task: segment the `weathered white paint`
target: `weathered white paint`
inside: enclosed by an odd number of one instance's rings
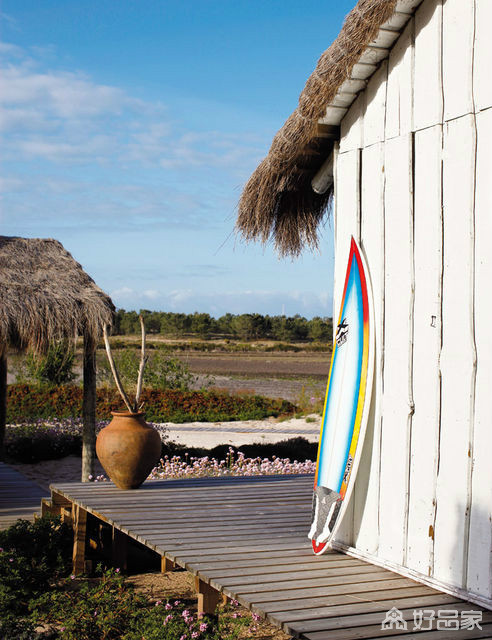
[[[492,107],[492,83],[491,79],[492,59],[492,39],[491,35],[492,13],[492,2],[489,0],[475,0],[475,41],[474,46],[473,89],[476,110],[482,110]]]
[[[492,260],[489,247],[492,234],[492,7],[492,0],[424,0],[392,51],[342,120],[340,147],[345,165],[339,163],[337,183],[344,185],[336,217],[353,216],[356,187],[354,175],[355,159],[361,157],[360,243],[368,263],[375,298],[376,356],[374,394],[365,447],[353,497],[354,512],[339,540],[351,552],[440,587],[492,608],[492,368],[491,296]]]
[[[360,153],[358,149],[343,153],[336,153],[335,179],[336,187],[335,200],[337,222],[335,232],[336,249],[337,253],[335,264],[334,283],[334,306],[333,315],[334,323],[338,322],[338,318],[345,280],[348,255],[352,236],[359,241],[360,235]],[[354,501],[350,499],[342,524],[337,532],[340,540],[347,544],[351,542],[353,523]]]
[[[443,282],[442,305],[442,349],[440,359],[442,397],[439,470],[437,479],[434,560],[434,575],[453,586],[464,587],[465,573],[463,563],[467,553],[467,501],[470,454],[469,432],[474,400],[474,339],[472,322],[473,302],[473,244],[474,238],[473,215],[474,164],[475,158],[473,117],[465,116],[444,124],[443,179]]]
[[[442,124],[415,133],[414,196],[414,251],[415,273],[414,338],[413,361],[413,388],[415,411],[412,422],[412,435],[410,445],[410,470],[407,557],[408,567],[426,575],[431,575],[433,563],[435,500],[439,439],[440,415],[440,385],[439,358],[441,346],[442,217],[441,213]]]
[[[472,502],[471,508],[468,565],[468,588],[473,592],[492,598],[492,573],[491,569],[492,549],[492,396],[491,388],[492,374],[492,296],[490,292],[492,280],[492,254],[490,250],[490,243],[492,233],[492,110],[487,110],[477,115],[476,121],[478,134],[475,215],[476,236],[475,245],[475,328],[477,355],[477,367],[473,453]]]
[[[361,148],[363,145],[363,114],[365,107],[365,93],[361,93],[355,101],[342,121],[341,126],[340,153]]]
[[[387,98],[386,104],[385,135],[386,139],[408,134],[413,130],[413,39],[414,19],[412,18],[390,53],[388,65]]]
[[[417,131],[429,126],[441,123],[443,115],[442,72],[441,54],[442,50],[441,34],[442,26],[442,6],[440,0],[424,1],[415,14],[415,58],[414,81],[414,127]]]
[[[385,111],[388,61],[384,60],[377,72],[371,77],[366,90],[366,104],[364,118],[364,146],[369,146],[375,143],[384,140],[385,118]]]
[[[382,525],[380,531],[379,554],[391,561],[404,564],[409,465],[409,452],[411,420],[413,409],[412,382],[411,377],[412,357],[411,353],[413,318],[413,217],[412,152],[411,135],[391,139],[385,143],[385,183],[384,200],[385,222],[385,266],[384,270],[385,306],[384,351],[390,356],[384,358],[382,408],[383,419],[381,441],[379,518]]]
[[[353,493],[354,509],[354,542],[367,552],[376,553],[379,541],[379,479],[382,381],[382,345],[384,337],[384,207],[384,145],[378,143],[364,149],[361,158],[362,163],[361,208],[361,248],[364,253],[369,266],[372,288],[374,295],[375,348],[376,357],[373,386],[373,393],[364,446],[357,476],[358,480]]]
[[[474,0],[446,0],[443,5],[442,50],[443,74],[444,120],[449,120],[473,112],[473,106],[472,95],[474,27]]]

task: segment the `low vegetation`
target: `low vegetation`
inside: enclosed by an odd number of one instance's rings
[[[174,389],[144,389],[141,398],[147,420],[153,422],[209,422],[260,419],[295,414],[296,407],[286,400],[266,398],[262,396],[249,394],[232,394],[216,391],[182,391]],[[82,415],[82,404],[83,392],[82,388],[74,385],[57,386],[33,386],[26,384],[16,384],[8,386],[7,421],[11,423],[23,422],[29,419],[49,419],[55,416],[59,418],[75,418]],[[96,416],[98,420],[109,419],[112,411],[124,410],[120,396],[116,390],[108,387],[97,388],[97,403]]]
[[[77,578],[70,574],[70,565],[73,535],[71,529],[55,518],[44,517],[32,523],[21,520],[5,531],[0,531],[0,637],[10,640],[140,640],[233,640],[240,638],[251,638],[256,626],[257,617],[238,612],[237,602],[220,608],[217,616],[198,619],[194,609],[195,601],[157,600],[150,595],[138,592],[127,578],[117,569],[104,569],[99,565],[94,576]]]

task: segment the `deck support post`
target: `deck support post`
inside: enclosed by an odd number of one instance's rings
[[[79,575],[85,572],[85,557],[86,535],[87,515],[87,511],[78,505],[74,505],[73,510],[74,537],[73,554],[73,572],[75,575]]]
[[[115,566],[123,570],[127,569],[128,536],[113,526],[112,531],[112,561]]]
[[[175,563],[171,560],[165,556],[161,556],[161,571],[162,573],[166,573],[174,570],[175,566]]]
[[[82,451],[82,465],[81,478],[82,482],[89,482],[89,476],[94,475],[95,452],[95,445],[96,437],[95,433],[96,415],[96,370],[95,345],[93,339],[85,332],[84,339],[83,364],[83,405],[82,410],[83,418]]]
[[[198,601],[198,617],[201,618],[206,614],[211,615],[215,615],[218,604],[223,604],[227,601],[227,597],[196,576],[195,577],[195,585]]]
[[[0,362],[0,460],[4,460],[4,444],[6,425],[7,401],[7,350],[6,345],[1,345]]]

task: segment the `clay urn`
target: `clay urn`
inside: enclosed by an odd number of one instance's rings
[[[98,433],[96,444],[96,451],[99,461],[110,478],[118,488],[126,490],[138,488],[145,480],[160,458],[161,452],[161,440],[158,431],[144,421],[143,413],[128,412],[112,412],[112,421]]]

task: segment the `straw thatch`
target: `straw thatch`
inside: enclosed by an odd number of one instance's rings
[[[65,338],[74,339],[79,335],[85,335],[95,344],[101,335],[104,324],[112,324],[114,309],[111,299],[102,291],[58,241],[53,239],[30,239],[0,236],[0,350],[4,349],[7,344],[18,348],[44,352],[52,341]]]
[[[325,213],[331,192],[319,196],[311,189],[311,180],[326,158],[326,147],[320,150],[318,136],[318,122],[324,115],[328,106],[345,80],[349,78],[353,67],[358,61],[370,42],[377,36],[379,27],[391,17],[395,8],[396,0],[360,0],[346,18],[340,34],[330,47],[322,54],[314,71],[309,78],[300,96],[298,106],[275,136],[268,155],[251,176],[243,191],[239,204],[237,228],[247,240],[258,239],[266,243],[271,237],[280,254],[298,255],[306,244],[314,248],[318,245],[318,227]],[[320,153],[317,162],[312,161],[317,146]]]

